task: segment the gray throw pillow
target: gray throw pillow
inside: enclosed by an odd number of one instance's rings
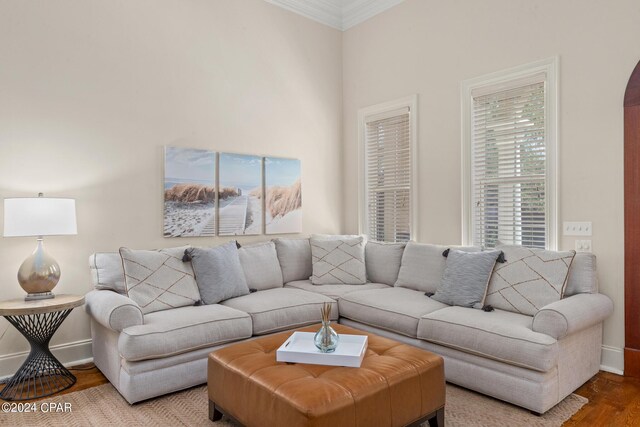
[[[348,239],[334,239],[318,238],[313,235],[310,241],[312,254],[313,270],[313,274],[311,280],[314,285],[331,284],[353,284],[351,285],[364,284],[366,281],[366,275],[364,245],[364,239],[360,237]]]
[[[283,277],[281,268],[277,256],[275,244],[271,241],[249,246],[242,246],[239,251],[240,262],[242,266],[247,284],[250,289],[263,290],[274,288],[283,287]]]
[[[191,264],[182,261],[182,254],[187,247],[170,248],[158,250],[134,250],[126,248],[120,248],[120,255],[122,260],[127,296],[137,303],[144,314],[174,308],[193,305],[200,299]]]
[[[424,292],[435,292],[440,284],[446,265],[446,258],[442,256],[443,252],[448,248],[460,250],[467,252],[478,252],[482,249],[478,247],[464,247],[448,246],[408,242],[402,256],[401,265],[395,287],[402,287]]]
[[[380,283],[393,286],[397,279],[403,254],[406,244],[404,243],[386,243],[367,241],[365,248],[365,260],[367,276],[368,281],[376,283]]]
[[[200,292],[201,299],[204,304],[215,304],[228,299],[249,294],[249,290],[240,261],[235,240],[226,244],[212,248],[192,248],[187,251],[191,258],[197,285]]]
[[[435,300],[445,304],[466,307],[481,307],[484,301],[490,278],[497,259],[502,251],[497,250],[473,253],[456,250],[450,250],[446,261],[446,265],[440,286],[432,297]]]
[[[302,239],[296,239],[278,238],[274,240],[278,258],[282,271],[283,279],[284,283],[301,280],[308,280],[312,274],[312,260],[310,243],[308,238]]]

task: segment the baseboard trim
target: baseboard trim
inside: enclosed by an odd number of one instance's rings
[[[613,347],[613,346],[602,345],[601,365],[600,370],[620,375],[624,375],[624,352],[622,348]]]
[[[92,342],[90,338],[69,343],[65,343],[52,346],[50,348],[55,357],[66,367],[90,362],[93,360],[92,353]],[[12,376],[19,368],[25,360],[30,351],[23,351],[0,356],[0,379],[4,379]]]

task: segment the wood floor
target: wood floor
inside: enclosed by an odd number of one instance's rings
[[[582,426],[640,426],[640,379],[630,378],[604,372],[600,372],[574,393],[588,398],[589,402],[564,425],[569,427]],[[59,394],[65,394],[104,384],[109,382],[93,364],[85,364],[70,369],[77,378],[77,384]]]
[[[588,403],[568,421],[563,425],[572,427],[577,426],[640,426],[640,379],[625,377],[601,371],[574,393],[590,399]]]
[[[108,383],[109,382],[93,363],[89,363],[87,364],[79,365],[69,368],[68,368],[73,374],[77,380],[73,386],[54,395],[57,396],[78,391]],[[49,398],[50,396],[33,400],[36,401]],[[0,390],[4,389],[4,384],[0,385]]]

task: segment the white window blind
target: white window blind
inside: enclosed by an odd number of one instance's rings
[[[547,247],[549,226],[548,215],[548,177],[547,162],[548,154],[546,116],[546,81],[544,72],[490,91],[485,88],[472,91],[471,130],[471,225],[474,244],[492,248],[498,240],[504,243],[543,248]]]
[[[364,231],[370,240],[390,242],[407,242],[411,237],[412,154],[412,141],[411,110],[405,107],[380,114],[365,117],[364,158],[366,218],[366,227]]]

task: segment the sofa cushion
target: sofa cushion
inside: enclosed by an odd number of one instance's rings
[[[360,291],[364,290],[381,289],[389,288],[389,286],[381,283],[368,283],[358,286],[339,284],[313,285],[310,280],[304,280],[300,281],[295,281],[287,283],[285,287],[300,289],[307,291],[313,292],[330,297],[331,298],[337,300],[347,293]]]
[[[473,247],[467,247],[447,246],[409,242],[406,246],[402,256],[401,264],[395,286],[411,289],[424,292],[436,292],[442,278],[446,265],[446,259],[443,255],[444,251],[449,248],[453,248],[467,252],[478,252],[481,248]]]
[[[367,241],[365,248],[365,261],[367,277],[368,281],[376,283],[382,283],[388,285],[393,286],[397,280],[401,262],[406,243],[386,243]]]
[[[317,285],[328,284],[347,284],[360,285],[366,283],[365,254],[364,249],[365,243],[363,237],[359,236],[355,238],[341,239],[334,239],[320,238],[313,236],[310,241],[312,254],[313,272],[311,279],[312,283]]]
[[[311,249],[309,239],[296,239],[278,238],[274,240],[278,258],[282,271],[283,279],[284,283],[299,280],[305,280],[310,278],[312,274],[312,262]]]
[[[449,306],[425,296],[422,292],[404,288],[395,288],[368,290],[348,293],[342,296],[338,302],[341,317],[394,332],[414,338],[417,336],[417,329],[420,318],[426,314]]]
[[[336,302],[331,298],[314,293],[292,288],[276,288],[257,292],[224,301],[223,305],[248,313],[251,317],[253,325],[253,335],[260,335],[321,322],[321,308],[326,301],[332,303],[332,309],[331,318],[335,320],[338,316],[338,307]]]
[[[240,261],[237,246],[234,240],[223,245],[212,248],[191,248],[188,252],[191,257],[201,298],[204,304],[215,304],[227,299],[248,294],[249,290]]]
[[[92,284],[96,290],[111,290],[121,294],[126,295],[126,288],[121,255],[117,252],[100,252],[92,254],[89,258],[89,262]]]
[[[193,305],[201,299],[194,277],[194,273],[191,263],[182,262],[182,255],[189,246],[157,250],[134,250],[126,248],[120,248],[128,297],[137,303],[144,314],[164,310]]]
[[[282,272],[278,258],[274,242],[265,242],[259,244],[241,247],[238,251],[241,265],[243,269],[247,284],[250,289],[262,290],[281,287],[283,286],[283,279]]]
[[[420,320],[418,328],[418,338],[444,346],[514,365],[545,372],[557,366],[558,350],[557,340],[549,336],[532,330],[532,317],[516,313],[499,310],[488,312],[461,307],[449,307],[426,315]]]
[[[571,296],[581,293],[598,293],[597,266],[596,256],[592,253],[580,252],[575,255],[569,270],[566,288],[563,297]]]
[[[130,361],[135,361],[167,357],[201,348],[208,347],[247,338],[252,335],[251,319],[249,315],[231,308],[216,304],[211,305],[184,307],[174,309],[170,311],[161,311],[144,315],[144,324],[130,327],[123,330],[118,339],[118,346],[119,352],[124,359]]]
[[[562,298],[570,266],[576,251],[559,252],[513,245],[499,245],[495,248],[504,251],[505,263],[497,264],[490,280],[485,303],[499,309],[532,316],[541,308]]]
[[[490,277],[497,259],[502,252],[497,250],[472,253],[456,250],[450,250],[447,257],[446,266],[440,285],[432,298],[445,304],[473,308],[481,308],[485,297]]]

